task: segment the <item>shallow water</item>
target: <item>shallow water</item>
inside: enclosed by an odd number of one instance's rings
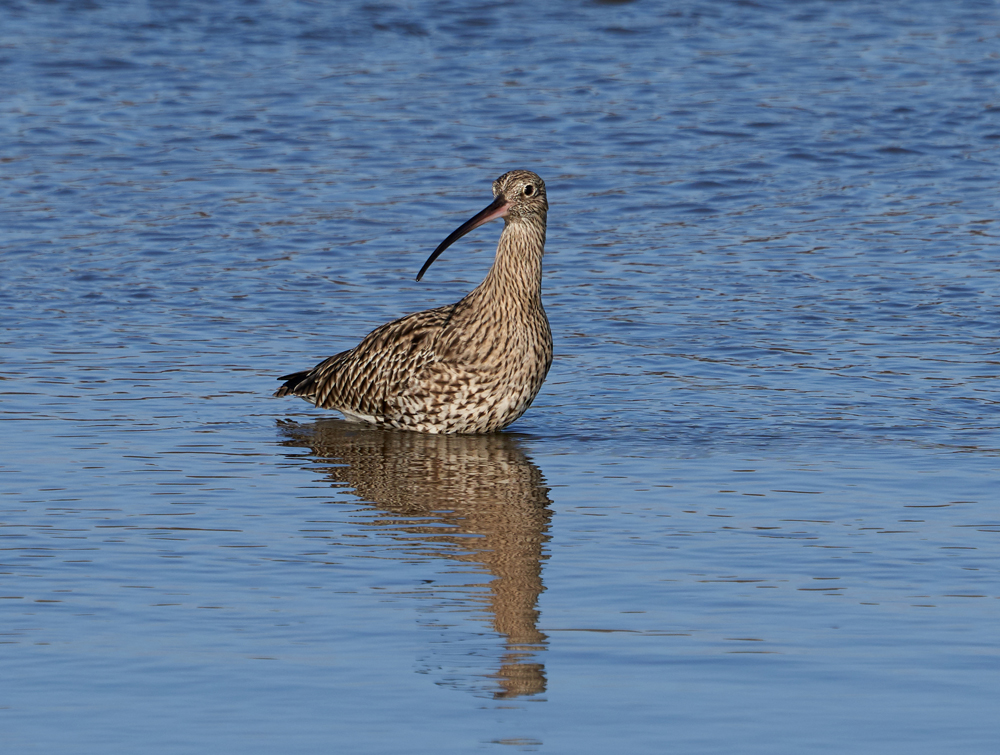
[[[11,752],[460,752],[502,750],[553,752],[993,752],[997,738],[1000,425],[997,244],[1000,30],[995,3],[690,3],[501,4],[473,8],[450,3],[0,3],[0,309],[3,325],[0,401],[0,653],[8,682],[0,696],[0,724]],[[486,274],[500,226],[485,226],[448,251],[419,285],[412,277],[435,244],[489,200],[489,181],[514,166],[543,175],[551,203],[544,298],[555,338],[556,361],[535,406],[505,434],[486,437],[434,437],[366,429],[271,394],[278,375],[313,365],[392,317],[458,299]]]

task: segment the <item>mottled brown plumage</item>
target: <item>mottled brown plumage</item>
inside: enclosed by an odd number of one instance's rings
[[[493,183],[494,202],[455,231],[429,257],[417,279],[449,245],[479,225],[501,216],[505,222],[494,263],[482,284],[456,304],[416,313],[378,327],[354,348],[327,359],[312,369],[279,378],[286,381],[274,396],[296,395],[322,408],[339,410],[348,419],[383,426],[432,433],[486,433],[500,430],[519,418],[533,401],[543,383],[552,360],[551,330],[541,302],[541,277],[548,205],[543,181],[531,171],[515,170],[501,176]]]

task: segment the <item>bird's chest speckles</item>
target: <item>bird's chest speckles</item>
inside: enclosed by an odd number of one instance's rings
[[[465,328],[437,342],[437,358],[415,375],[405,389],[389,399],[386,419],[394,426],[433,432],[489,432],[506,426],[523,414],[539,390],[551,359],[551,340],[546,321],[520,320],[500,324],[485,322],[480,318],[473,327]]]

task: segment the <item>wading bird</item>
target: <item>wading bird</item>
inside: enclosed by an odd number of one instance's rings
[[[519,418],[531,404],[544,381],[552,361],[552,341],[550,327],[541,301],[541,279],[548,204],[543,180],[533,172],[514,169],[493,182],[494,201],[448,236],[427,259],[416,278],[418,282],[432,263],[456,240],[492,219],[503,218],[505,223],[492,267],[481,284],[456,304],[411,314],[377,328],[352,349],[330,357],[313,368],[278,378],[285,381],[274,396],[297,395],[321,408],[339,410],[347,419],[381,426],[431,433],[486,433],[501,430]]]

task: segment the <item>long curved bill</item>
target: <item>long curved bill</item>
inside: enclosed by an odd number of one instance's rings
[[[476,228],[494,219],[505,216],[510,204],[500,195],[491,204],[459,227],[453,232],[436,248],[423,265],[416,277],[416,281],[420,281],[424,274],[434,261],[451,245],[460,238]]]

